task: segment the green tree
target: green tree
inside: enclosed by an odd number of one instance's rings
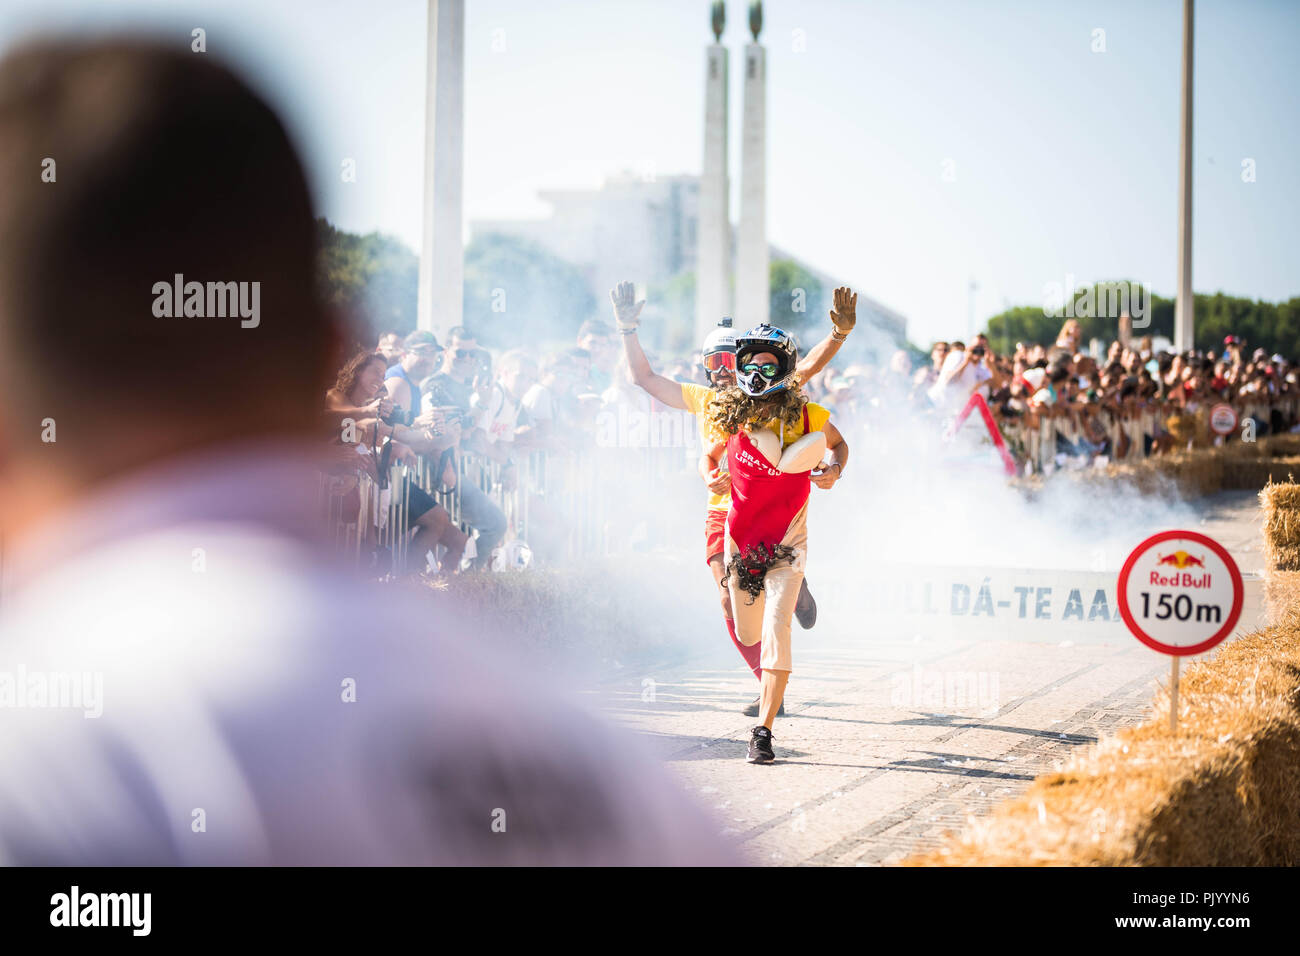
[[[345,320],[355,328],[358,337],[372,346],[379,331],[390,329],[405,333],[415,329],[417,318],[418,277],[419,258],[400,240],[377,233],[360,235],[337,229],[322,217],[316,222],[319,248],[318,287],[325,302],[337,310]]]
[[[791,333],[803,344],[810,331],[821,329],[827,309],[826,293],[819,279],[792,259],[779,259],[771,261],[769,269],[770,299],[768,322]],[[738,317],[738,324],[743,324],[745,317]]]
[[[1300,357],[1300,297],[1277,304],[1217,293],[1194,295],[1194,339],[1197,348],[1220,351],[1226,336],[1235,335],[1245,340],[1250,347],[1260,347],[1271,353],[1277,352],[1292,358]],[[1046,344],[1054,343],[1066,316],[1045,314],[1044,305],[1015,307],[993,316],[987,322],[987,333],[996,349],[1009,351],[1017,341]],[[1109,291],[1127,283],[1103,282],[1090,287],[1081,287],[1075,291],[1075,318],[1079,321],[1085,342],[1094,337],[1109,341],[1118,336],[1118,315]],[[1136,336],[1152,335],[1173,338],[1175,301],[1152,293],[1148,325],[1133,329]]]

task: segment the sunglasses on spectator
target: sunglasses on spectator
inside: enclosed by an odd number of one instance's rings
[[[742,370],[748,374],[759,372],[766,378],[772,378],[776,376],[779,371],[779,366],[774,363],[765,363],[761,365],[751,363],[747,363]]]
[[[704,363],[706,370],[711,371],[715,371],[725,368],[734,371],[736,367],[736,358],[734,353],[725,351],[718,351],[705,356]]]

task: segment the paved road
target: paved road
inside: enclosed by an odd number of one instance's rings
[[[756,692],[756,682],[738,667],[731,647],[613,681],[602,690],[606,712],[648,738],[672,770],[756,864],[891,864],[913,851],[937,845],[940,835],[1023,790],[1034,777],[1118,728],[1144,720],[1153,688],[1168,675],[1168,660],[1131,639],[1106,643],[940,638],[837,640],[834,626],[796,633],[796,668],[787,697],[788,716],[774,726],[778,763],[758,768],[743,761],[752,720],[737,712]],[[1261,568],[1255,495],[1231,491],[1198,502],[1199,529],[1223,542],[1247,576],[1246,607],[1238,634],[1254,629],[1260,614],[1260,586],[1251,573]]]

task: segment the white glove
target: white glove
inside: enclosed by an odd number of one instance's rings
[[[617,328],[621,331],[635,330],[639,324],[639,317],[646,300],[636,301],[634,284],[629,281],[623,281],[618,284],[615,289],[610,291],[610,298],[613,306]]]

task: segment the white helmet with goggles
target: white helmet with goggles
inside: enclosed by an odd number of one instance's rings
[[[729,316],[723,318],[715,329],[708,334],[701,349],[701,358],[705,373],[709,374],[721,368],[735,369],[735,356],[736,338],[732,325],[732,320]]]
[[[798,357],[797,348],[792,336],[780,329],[764,323],[736,338],[736,368],[737,384],[750,397],[763,397],[777,393],[789,387],[793,383]],[[751,361],[752,357],[762,353],[769,353],[776,357],[775,362],[756,365]]]

